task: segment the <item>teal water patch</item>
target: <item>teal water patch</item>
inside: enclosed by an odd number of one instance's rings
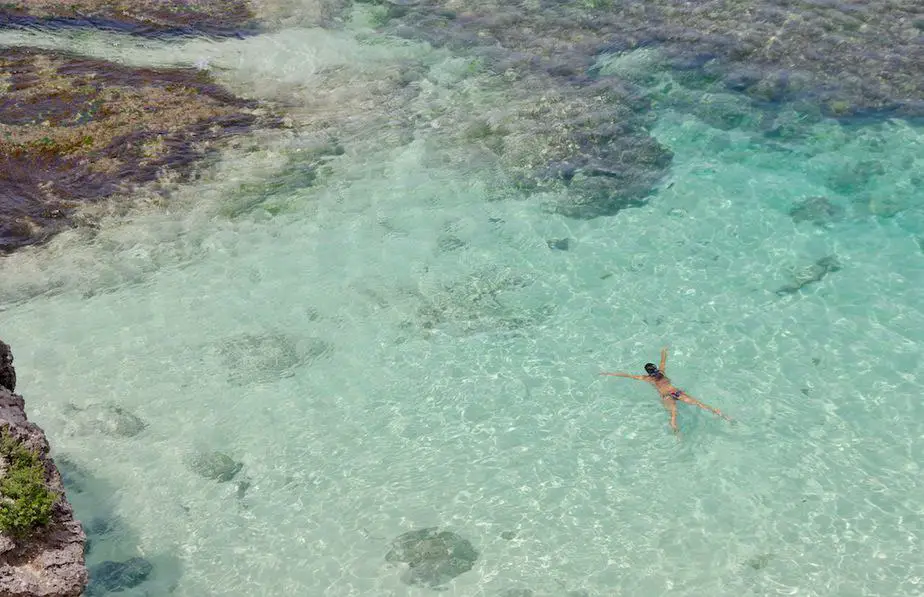
[[[79,516],[98,529],[89,563],[143,556],[156,566],[135,594],[216,595],[427,595],[430,578],[450,595],[561,594],[615,595],[913,594],[919,591],[922,475],[924,301],[921,204],[913,189],[922,167],[922,131],[896,122],[850,131],[821,121],[793,140],[770,140],[751,130],[723,130],[681,111],[664,111],[654,134],[675,153],[670,179],[647,206],[592,220],[572,221],[541,210],[542,198],[498,200],[492,170],[421,138],[375,150],[376,127],[362,148],[337,157],[321,184],[271,187],[280,145],[297,166],[292,140],[249,154],[230,154],[197,186],[176,193],[201,198],[119,224],[92,242],[66,237],[48,251],[12,255],[2,266],[8,282],[3,335],[12,346],[29,412],[83,479],[83,491],[71,490]],[[597,376],[603,370],[640,372],[664,344],[671,348],[667,372],[680,387],[734,417],[733,424],[683,406],[676,438],[653,390],[635,381]],[[399,535],[432,526],[455,533],[478,554],[470,569],[453,576],[432,562],[414,572],[403,558],[387,557]],[[239,180],[265,180],[274,208],[219,209]],[[194,464],[215,451],[205,475]],[[900,209],[874,207],[899,196]],[[816,267],[831,256],[838,267]]]

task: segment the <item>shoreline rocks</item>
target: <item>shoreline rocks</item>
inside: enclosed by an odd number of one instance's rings
[[[49,455],[50,447],[42,429],[27,420],[22,396],[13,393],[4,380],[4,386],[0,388],[0,425],[26,448],[35,452],[44,466],[47,488],[60,495],[52,508],[50,522],[21,539],[0,535],[0,595],[12,597],[79,597],[88,581],[88,573],[85,566],[84,553],[85,534],[79,521],[75,520],[73,510],[65,495],[60,473]],[[12,359],[9,346],[0,341],[0,360],[8,368],[12,368]]]

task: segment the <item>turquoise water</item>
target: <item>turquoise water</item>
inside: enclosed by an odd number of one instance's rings
[[[467,59],[420,45],[375,37],[360,21],[338,33],[296,28],[244,41],[163,43],[84,34],[5,33],[2,42],[66,47],[135,64],[201,63],[237,92],[287,104],[298,127],[254,136],[203,168],[200,179],[126,215],[113,215],[99,235],[64,234],[43,250],[19,252],[2,262],[3,339],[12,345],[30,418],[45,428],[58,454],[84,470],[85,487],[71,496],[81,520],[113,519],[115,531],[96,541],[88,563],[141,555],[156,564],[152,579],[124,595],[267,595],[394,596],[433,594],[431,589],[403,584],[402,566],[384,560],[391,539],[409,530],[440,525],[470,540],[480,555],[473,569],[445,584],[445,595],[482,596],[529,588],[536,595],[922,595],[924,460],[924,251],[919,177],[924,173],[924,130],[896,121],[850,129],[825,121],[803,128],[798,138],[770,141],[747,129],[722,131],[707,124],[709,108],[681,109],[694,90],[662,87],[654,136],[676,154],[668,178],[646,206],[595,220],[570,220],[543,209],[555,196],[507,193],[497,166],[453,137],[451,115],[462,97],[502,107],[505,97]],[[681,436],[673,437],[654,390],[633,381],[596,375],[605,370],[640,372],[669,345],[668,371],[675,383],[736,419],[734,424],[681,407]],[[242,462],[249,488],[202,479],[186,467],[187,454],[195,450],[220,450]],[[354,118],[336,130],[346,153],[328,160],[312,186],[298,176],[323,135],[317,120],[352,113]],[[115,403],[149,423],[133,438],[102,433],[79,408]],[[845,210],[842,218],[823,226],[793,220],[789,208],[812,196],[826,196]],[[379,101],[400,96],[389,81],[411,60],[422,69],[424,94],[404,104]],[[835,254],[842,268],[792,294],[776,294],[804,267]],[[244,335],[265,339],[231,363],[227,347],[247,343]],[[403,133],[388,118],[395,112],[416,117]],[[279,341],[306,357],[292,365]],[[568,250],[551,250],[547,241],[568,238]],[[873,160],[875,176],[853,176]]]

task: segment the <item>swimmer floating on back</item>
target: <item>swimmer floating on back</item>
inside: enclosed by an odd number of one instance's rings
[[[624,373],[615,373],[605,372],[600,375],[625,377],[647,382],[655,386],[661,397],[663,405],[670,412],[670,425],[675,433],[679,431],[676,420],[677,416],[677,410],[676,401],[682,401],[710,411],[730,421],[732,419],[720,411],[699,401],[672,384],[670,380],[664,373],[666,366],[667,348],[661,350],[660,366],[656,366],[652,363],[646,363],[645,368],[647,375],[635,375]]]

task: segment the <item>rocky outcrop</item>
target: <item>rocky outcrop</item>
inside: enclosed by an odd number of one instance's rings
[[[61,477],[49,454],[49,445],[42,429],[27,420],[22,397],[13,393],[7,372],[12,370],[12,357],[9,346],[0,341],[0,406],[0,426],[6,434],[37,455],[44,468],[46,486],[58,496],[51,510],[49,522],[30,533],[16,538],[0,534],[0,597],[76,597],[82,594],[88,578],[84,560],[85,534],[65,496]],[[9,462],[4,462],[0,479],[8,473],[11,466]],[[11,499],[4,494],[0,499]]]
[[[0,387],[8,390],[11,392],[15,391],[16,381],[16,374],[13,365],[13,358],[11,348],[0,340]]]

